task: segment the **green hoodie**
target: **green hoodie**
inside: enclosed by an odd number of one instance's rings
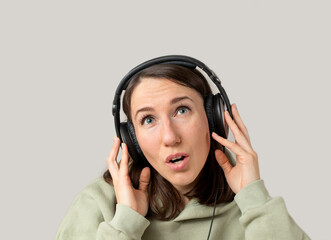
[[[102,178],[98,178],[77,196],[61,224],[55,240],[117,240],[140,239],[167,240],[171,239],[200,240],[207,239],[213,211],[213,207],[199,204],[196,199],[190,200],[183,210],[175,219],[168,221],[162,221],[146,218],[125,205],[117,204],[113,186],[105,182]],[[303,240],[310,239],[296,224],[288,213],[283,199],[279,197],[271,198],[264,185],[263,180],[258,180],[243,188],[235,197],[234,202],[217,204],[210,240],[218,239],[229,240],[270,240]]]

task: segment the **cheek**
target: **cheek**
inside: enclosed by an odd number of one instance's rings
[[[196,129],[200,129],[199,130],[196,137],[198,141],[197,140],[197,144],[199,144],[201,150],[204,155],[208,155],[210,147],[210,134],[208,122],[207,117],[203,117],[205,118],[201,118],[196,127]]]
[[[208,140],[209,143],[210,141],[210,134],[207,117],[205,116],[201,117],[201,116],[197,119],[193,121],[192,120],[192,124],[187,124],[186,127],[186,132],[196,136],[192,136],[192,137],[199,138],[199,140],[204,139]],[[192,131],[193,129],[197,131]]]
[[[144,130],[140,131],[137,131],[136,133],[136,137],[138,141],[138,143],[145,156],[148,160],[151,159],[153,159],[153,157],[152,153],[158,152],[158,141],[156,137],[157,136],[156,134],[151,132],[147,132]]]
[[[190,144],[193,148],[193,149],[197,149],[199,150],[194,152],[197,154],[198,158],[206,160],[210,150],[210,134],[207,117],[201,117],[201,115],[200,115],[193,121],[184,125],[183,125],[185,129],[183,132],[185,135],[186,142]],[[203,163],[206,161],[202,161]]]
[[[158,137],[157,139],[157,134],[148,133],[144,132],[141,132],[136,134],[137,139],[140,147],[143,153],[147,160],[151,165],[157,172],[162,172],[158,161],[157,161],[159,157],[157,153],[161,152],[160,151],[160,145]]]

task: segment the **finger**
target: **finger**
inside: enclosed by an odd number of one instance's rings
[[[120,142],[119,138],[115,137],[114,136],[114,141],[113,146],[109,155],[107,159],[107,163],[108,167],[110,173],[113,178],[117,176],[119,168],[118,169],[117,158],[118,152],[119,150]]]
[[[129,174],[128,163],[129,157],[127,145],[123,142],[122,145],[122,155],[121,160],[119,166],[120,164],[120,174],[123,176],[127,176]]]
[[[247,151],[251,151],[251,147],[249,142],[246,138],[246,137],[241,131],[238,127],[236,123],[231,117],[228,111],[225,111],[225,118],[227,122],[228,125],[233,133],[234,136],[236,141],[241,146]]]
[[[249,135],[246,127],[241,118],[239,114],[239,112],[237,108],[237,105],[236,104],[232,104],[232,111],[234,118],[234,119],[242,133],[244,134],[250,145],[251,145],[251,143]]]
[[[140,176],[139,183],[139,190],[145,191],[146,193],[149,184],[150,178],[150,169],[147,167],[145,167],[142,171]]]
[[[237,144],[230,141],[220,136],[214,132],[212,134],[213,139],[214,139],[221,144],[229,149],[234,153],[237,155],[242,155],[246,154],[246,151],[241,147]]]
[[[232,168],[232,166],[229,161],[225,154],[220,150],[218,149],[216,150],[215,151],[215,156],[217,161],[223,170],[225,175],[226,175],[231,172]]]

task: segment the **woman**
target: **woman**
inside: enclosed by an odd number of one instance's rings
[[[130,158],[127,144],[121,142],[116,136],[107,161],[108,169],[102,178],[96,180],[78,195],[60,227],[56,239],[203,239],[298,239],[310,239],[307,235],[300,229],[288,214],[283,199],[270,197],[259,174],[258,157],[251,145],[248,133],[235,104],[231,105],[232,118],[227,110],[223,115],[235,138],[234,143],[212,131],[210,120],[206,114],[206,97],[212,93],[206,80],[198,70],[174,64],[157,64],[140,71],[132,77],[123,97],[123,108],[132,129],[137,148],[141,153],[141,157]],[[217,149],[218,144],[226,147],[236,155],[236,165],[232,163],[228,152]],[[120,146],[122,146],[122,155],[118,156]],[[213,228],[209,233],[212,224]]]

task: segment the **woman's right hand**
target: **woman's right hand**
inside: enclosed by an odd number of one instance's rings
[[[119,151],[120,143],[121,145],[119,137],[114,137],[114,141],[112,149],[107,159],[107,165],[112,178],[116,196],[117,203],[125,205],[131,208],[143,216],[146,216],[149,207],[148,200],[148,194],[147,190],[150,179],[150,170],[147,166],[142,170],[139,181],[139,188],[135,189],[132,185],[131,180],[129,176],[129,169],[128,165],[129,159],[128,149],[126,144],[122,142],[122,156],[121,161],[117,164],[117,156]]]

